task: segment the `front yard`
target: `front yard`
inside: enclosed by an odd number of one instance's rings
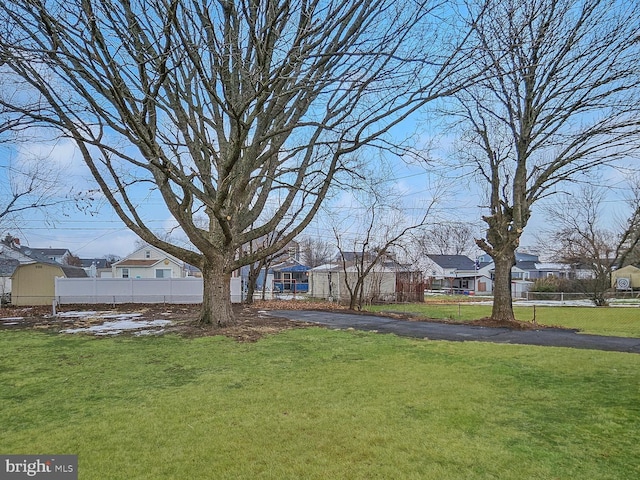
[[[328,478],[513,479],[613,479],[640,478],[640,355],[541,347],[413,340],[371,333],[313,328],[269,332],[241,343],[236,336],[197,335],[195,331],[151,336],[96,336],[64,334],[31,328],[0,330],[0,443],[3,453],[78,454],[80,479],[324,479]]]
[[[637,305],[601,307],[581,306],[547,306],[543,306],[520,302],[514,304],[514,312],[517,320],[525,322],[535,322],[540,326],[554,326],[578,330],[582,333],[589,334],[640,338],[640,307]],[[468,322],[490,316],[492,307],[490,302],[474,300],[461,301],[455,300],[446,302],[441,299],[423,303],[377,305],[369,306],[368,310],[375,313],[394,312],[402,314],[412,315],[414,319],[427,318],[433,320],[448,320]]]

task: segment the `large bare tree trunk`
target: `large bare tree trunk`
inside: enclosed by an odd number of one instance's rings
[[[204,325],[214,325],[221,327],[232,325],[236,323],[232,309],[230,284],[231,280],[231,273],[225,271],[222,259],[214,261],[205,261],[202,271],[203,279],[203,299],[200,317],[200,323]]]
[[[494,299],[492,311],[492,320],[503,323],[507,323],[515,321],[512,304],[511,275],[511,270],[515,262],[515,252],[511,251],[498,254],[493,257],[495,266],[494,292]]]

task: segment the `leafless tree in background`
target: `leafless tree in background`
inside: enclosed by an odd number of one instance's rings
[[[335,245],[320,238],[313,238],[309,236],[304,236],[300,242],[300,251],[302,259],[302,263],[307,266],[313,268],[330,262],[334,256],[335,252]]]
[[[610,287],[610,274],[620,254],[621,246],[621,235],[604,225],[604,217],[602,211],[602,203],[606,191],[588,185],[574,195],[563,195],[554,203],[546,207],[546,213],[549,227],[541,234],[545,240],[546,250],[552,253],[557,261],[571,265],[575,271],[587,270],[591,273],[590,278],[576,279],[582,285],[584,293],[588,294],[596,306],[607,305],[605,294]]]
[[[433,254],[446,255],[470,255],[476,246],[474,239],[476,230],[472,224],[462,222],[448,221],[444,221],[429,226],[425,231],[415,235],[415,245],[423,255]]]
[[[50,127],[74,141],[109,203],[127,226],[143,240],[199,268],[203,271],[204,287],[201,323],[222,325],[233,323],[229,285],[232,272],[278,251],[306,228],[337,178],[353,169],[354,152],[363,148],[394,150],[388,131],[430,101],[456,92],[469,76],[463,25],[445,25],[442,14],[449,13],[450,2],[419,0],[399,4],[393,0],[84,0],[78,3],[61,0],[31,0],[27,2],[3,2],[0,8],[0,63],[3,75],[23,91],[18,95],[0,95],[0,108],[38,127]],[[147,226],[144,210],[135,198],[141,187],[157,192],[195,249],[182,247],[157,237]],[[242,247],[270,232],[278,232],[280,239],[252,255],[236,255]],[[266,207],[275,213],[261,217]],[[195,220],[200,216],[207,220],[203,226]]]
[[[621,224],[620,227],[621,234],[619,244],[619,251],[616,261],[616,267],[621,268],[628,265],[633,265],[640,266],[640,175],[633,175],[628,182],[628,188],[627,203],[631,212]]]
[[[477,239],[477,245],[492,257],[495,263],[494,301],[492,319],[509,323],[514,320],[511,293],[511,269],[515,263],[515,251],[535,203],[554,192],[562,184],[603,165],[638,153],[640,122],[640,70],[637,65],[640,54],[640,4],[634,0],[492,0],[489,4],[468,0],[469,9],[485,11],[475,26],[474,37],[477,67],[489,72],[487,78],[457,95],[457,107],[452,111],[460,121],[464,148],[460,153],[463,163],[473,168],[477,181],[486,186],[486,238]]]
[[[398,262],[397,254],[406,248],[406,244],[410,242],[410,234],[423,226],[437,203],[437,199],[432,200],[430,206],[423,211],[421,216],[412,219],[403,209],[402,193],[383,189],[384,183],[376,181],[372,175],[367,175],[369,182],[353,192],[353,205],[348,216],[335,219],[333,227],[338,253],[344,276],[343,284],[349,294],[349,309],[360,310],[365,303],[377,295],[376,285],[380,283],[380,273],[392,269],[405,268]]]
[[[61,179],[61,172],[55,167],[44,161],[23,162],[19,164],[15,162],[6,162],[4,160],[0,162],[0,232],[10,230],[19,231],[24,214],[38,209],[43,214],[43,218],[55,221],[55,214],[63,205],[79,201],[79,197],[63,192],[63,183]]]

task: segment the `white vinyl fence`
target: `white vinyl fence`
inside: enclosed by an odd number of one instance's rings
[[[190,304],[202,303],[203,293],[203,280],[199,278],[163,278],[159,279],[119,278],[55,278],[55,299],[58,304],[102,304],[147,303]],[[231,280],[231,301],[239,304],[242,300],[241,279],[234,276]]]

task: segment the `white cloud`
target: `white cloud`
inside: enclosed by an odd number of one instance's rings
[[[45,162],[54,164],[67,175],[89,175],[90,173],[83,160],[74,142],[69,139],[60,139],[55,142],[21,143],[17,149],[17,158],[21,163],[38,162],[38,163]]]

